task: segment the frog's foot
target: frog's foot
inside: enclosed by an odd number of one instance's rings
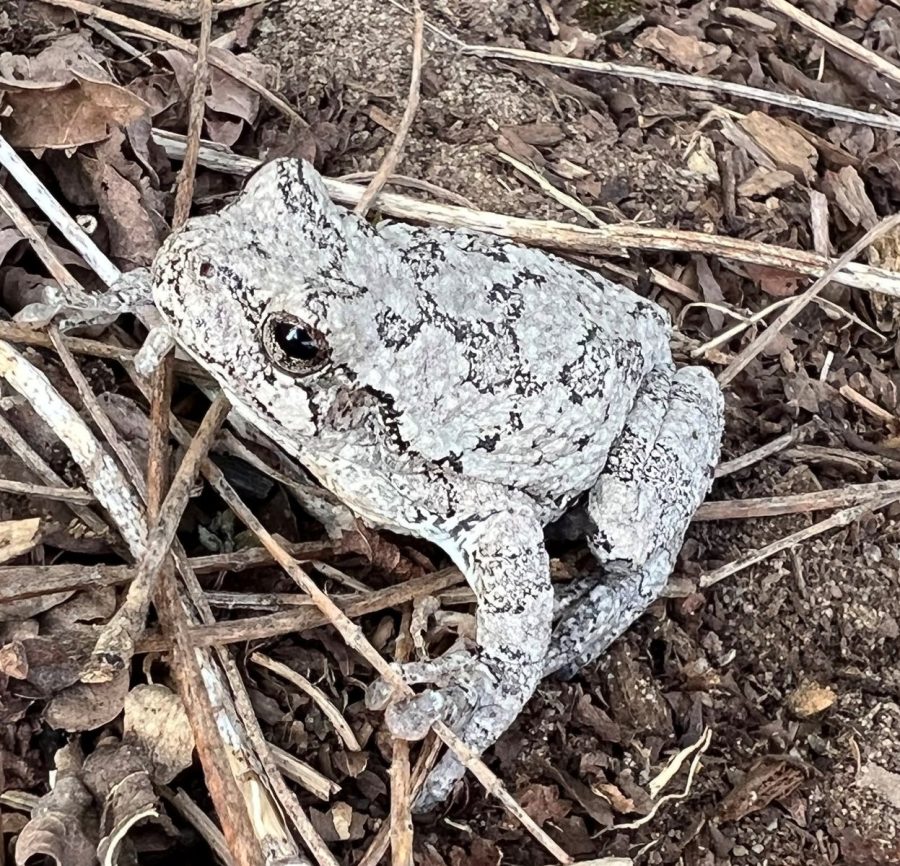
[[[477,755],[490,746],[515,720],[540,680],[549,641],[552,616],[552,591],[549,579],[549,562],[543,542],[542,526],[528,507],[512,507],[507,501],[494,505],[481,497],[482,511],[475,517],[459,521],[447,529],[446,549],[451,552],[477,595],[477,653],[453,651],[434,661],[408,664],[399,668],[408,685],[428,684],[438,687],[418,695],[397,700],[386,711],[387,725],[397,736],[408,739],[422,738],[435,721],[444,721]],[[465,771],[454,754],[447,754],[429,775],[414,805],[415,811],[426,811],[444,800]],[[382,687],[381,703],[391,699]]]
[[[81,327],[110,324],[123,314],[134,313],[151,328],[159,324],[160,318],[152,301],[149,270],[139,268],[122,275],[107,291],[99,294],[75,294],[53,286],[47,286],[44,290],[43,302],[28,305],[15,316],[16,322],[36,326],[45,326],[54,320],[62,332]]]
[[[556,624],[543,673],[569,677],[594,659],[659,596],[673,568],[692,515],[709,490],[718,457],[723,424],[722,395],[713,377],[701,368],[690,367],[679,370],[669,381],[664,413],[659,413],[658,394],[652,397],[653,406],[637,403],[634,419],[622,440],[629,453],[614,453],[590,496],[589,513],[597,528],[588,543],[601,565],[601,576],[586,578],[562,588],[555,605]]]
[[[445,722],[477,755],[489,747],[515,720],[531,695],[540,676],[540,668],[533,666],[530,672],[508,662],[486,661],[481,653],[474,655],[464,651],[450,653],[434,661],[401,665],[400,673],[409,685],[430,685],[434,687],[414,696],[387,703],[385,721],[393,736],[408,740],[422,739],[436,721]],[[444,801],[464,772],[464,767],[452,753],[448,753],[427,778],[414,803],[415,812],[425,812]],[[377,710],[389,691],[380,681],[370,691],[367,702],[370,708]]]

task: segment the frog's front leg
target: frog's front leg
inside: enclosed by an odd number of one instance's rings
[[[517,717],[541,679],[551,631],[553,597],[541,523],[528,504],[484,503],[476,514],[443,525],[440,543],[461,569],[477,597],[477,652],[453,651],[434,661],[403,666],[404,677],[411,684],[430,683],[439,688],[389,706],[386,716],[388,727],[398,736],[413,739],[424,735],[432,721],[444,719],[469,746],[479,753],[490,747]],[[424,811],[444,800],[465,770],[452,754],[447,754],[430,774],[415,804],[417,811]]]
[[[723,396],[711,373],[699,367],[683,368],[673,375],[671,369],[663,366],[652,373],[601,476],[590,495],[587,509],[597,529],[588,541],[601,566],[601,576],[583,579],[563,589],[556,601],[556,624],[544,671],[569,677],[595,658],[659,596],[673,568],[692,515],[709,490],[718,459],[723,425]]]

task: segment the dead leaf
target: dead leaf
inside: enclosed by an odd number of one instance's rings
[[[603,783],[592,786],[593,791],[607,800],[614,811],[619,814],[627,814],[635,812],[635,804],[633,800],[625,796],[618,787],[610,783]]]
[[[782,759],[763,759],[725,797],[720,806],[719,817],[722,822],[739,820],[747,815],[761,810],[777,799],[785,799],[799,787],[807,777],[807,773],[796,764]]]
[[[74,75],[71,81],[64,83],[28,83],[0,79],[0,92],[4,109],[8,113],[3,120],[3,134],[13,146],[27,149],[72,148],[104,140],[116,126],[124,126],[143,117],[149,117],[149,106],[135,94],[111,82],[94,80],[80,75]]]
[[[39,531],[41,522],[39,517],[14,520],[0,522],[0,562],[6,562],[27,552],[35,547],[40,541]]]
[[[792,296],[796,294],[799,284],[800,278],[794,273],[771,267],[759,265],[748,265],[744,267],[749,278],[757,283],[762,291],[773,297],[780,298]]]
[[[522,807],[529,816],[540,826],[547,822],[554,823],[570,814],[572,803],[559,797],[559,788],[555,785],[532,784],[528,786],[522,794],[517,797]]]
[[[101,741],[95,750],[85,759],[82,771],[83,781],[97,803],[102,804],[99,842],[97,848],[97,857],[101,863],[127,862],[133,844],[128,836],[139,828],[139,833],[146,834],[149,826],[167,836],[176,836],[175,828],[165,813],[153,786],[142,750],[121,743],[112,736]]]
[[[31,819],[18,837],[15,849],[15,861],[22,866],[39,855],[44,855],[60,866],[93,866],[96,862],[97,818],[91,795],[78,776],[60,774],[52,791],[41,798],[32,811]]]
[[[182,771],[192,764],[194,745],[193,734],[186,711],[179,696],[161,684],[136,685],[125,698],[123,742],[139,748],[147,757],[151,766],[152,777],[155,784],[168,784]]]
[[[50,726],[71,732],[93,730],[99,728],[115,719],[122,710],[129,683],[129,671],[123,670],[109,683],[76,683],[62,691],[49,702],[44,713],[45,719]]]
[[[336,833],[340,841],[348,841],[350,838],[350,831],[353,815],[353,810],[347,803],[339,802],[333,805],[331,809],[331,814]]]
[[[634,41],[635,45],[655,52],[669,62],[685,71],[707,74],[715,70],[728,60],[732,52],[728,46],[718,46],[708,42],[704,42],[692,36],[684,36],[662,26],[655,26],[646,29]]]
[[[795,182],[794,176],[789,172],[779,169],[771,170],[759,165],[754,171],[737,186],[737,194],[746,198],[765,197],[779,190],[787,187]]]
[[[826,171],[823,181],[823,190],[837,206],[852,225],[862,227],[867,230],[875,226],[879,220],[876,210],[866,190],[864,182],[855,167],[845,166],[837,172]]]
[[[99,209],[108,229],[110,237],[110,249],[113,257],[127,264],[126,270],[151,264],[161,243],[162,232],[157,221],[153,219],[145,204],[141,191],[108,162],[81,155],[80,161],[91,182]]]
[[[709,137],[700,135],[697,139],[696,145],[692,149],[687,159],[688,168],[710,182],[718,184],[720,180],[718,165],[715,156],[715,149],[712,141]]]
[[[814,682],[806,682],[796,689],[785,699],[789,708],[798,718],[807,718],[822,712],[832,706],[837,698],[836,692],[828,687],[823,687]]]
[[[809,182],[815,177],[814,167],[818,159],[817,151],[803,136],[787,126],[759,111],[754,111],[739,120],[739,125],[772,160],[779,167]]]

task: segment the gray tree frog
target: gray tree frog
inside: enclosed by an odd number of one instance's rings
[[[692,514],[710,488],[723,428],[723,397],[712,375],[698,367],[674,369],[667,316],[661,308],[622,287],[549,254],[487,235],[383,222],[377,228],[332,204],[317,173],[307,163],[284,159],[266,164],[251,177],[239,198],[216,215],[194,218],[167,240],[152,266],[152,299],[180,345],[216,378],[240,414],[299,459],[320,482],[370,525],[432,541],[461,569],[477,597],[477,649],[454,648],[440,659],[403,666],[407,682],[436,687],[387,707],[387,723],[399,736],[422,736],[431,720],[442,717],[477,751],[484,751],[512,723],[546,674],[571,674],[596,656],[657,597],[670,573]],[[602,566],[599,574],[565,586],[554,595],[542,530],[585,495],[592,527],[588,543]],[[444,800],[463,769],[449,754],[429,777],[417,804],[421,810]]]

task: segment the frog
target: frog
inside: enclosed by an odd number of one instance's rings
[[[409,739],[420,739],[437,719],[446,722],[477,755],[489,748],[517,718],[545,676],[571,677],[594,660],[659,597],[672,571],[693,514],[711,488],[723,433],[724,399],[712,373],[701,366],[677,366],[672,359],[670,319],[661,306],[563,257],[483,232],[386,220],[373,224],[333,203],[318,172],[306,161],[282,157],[261,165],[234,200],[216,213],[192,217],[163,243],[148,278],[153,304],[179,346],[217,381],[239,415],[278,444],[369,527],[432,542],[460,569],[476,598],[475,645],[460,639],[442,655],[397,666],[415,696],[397,697],[381,682],[370,689],[370,706],[383,710],[391,733]],[[585,514],[586,541],[599,567],[554,589],[544,530],[578,508]],[[446,801],[465,769],[450,752],[430,772],[415,802],[419,812]]]

